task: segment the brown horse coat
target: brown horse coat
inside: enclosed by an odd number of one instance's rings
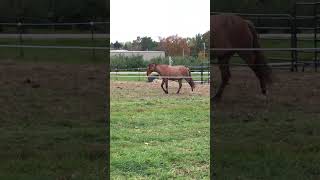
[[[211,15],[210,22],[210,42],[211,48],[260,48],[260,44],[259,42],[257,33],[253,24],[249,21],[245,20],[239,16],[231,15]],[[226,50],[221,51],[211,51],[211,58],[217,58],[221,75],[222,82],[215,96],[214,95],[214,100],[221,98],[224,89],[230,79],[231,75],[229,68],[229,62],[231,57],[236,53],[243,59],[254,72],[260,82],[260,86],[263,94],[266,95],[267,91],[266,89],[266,85],[271,82],[271,69],[268,65],[265,58],[264,54],[260,51],[246,51]]]
[[[192,90],[192,92],[195,86],[194,82],[192,79],[190,69],[184,66],[173,66],[162,64],[149,64],[147,70],[147,76],[152,73],[150,72],[156,72],[161,76],[163,81],[162,82],[161,87],[166,94],[168,94],[168,80],[177,81],[179,82],[179,88],[177,92],[178,93],[179,93],[182,86],[182,80],[185,79],[189,84]],[[166,89],[163,88],[164,83],[166,85]]]

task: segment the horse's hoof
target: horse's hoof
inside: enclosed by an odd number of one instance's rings
[[[222,97],[215,96],[210,99],[212,101],[210,102],[217,103],[215,102],[220,102],[221,98]]]

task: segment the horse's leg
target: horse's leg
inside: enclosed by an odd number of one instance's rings
[[[178,95],[182,86],[182,79],[180,79],[178,81],[179,85],[179,89],[178,89],[177,93]]]
[[[190,86],[192,91],[193,91],[194,87],[194,82],[191,76],[187,78],[184,79],[189,83]]]
[[[166,94],[168,92],[165,90],[163,86],[165,82],[165,79],[163,79],[161,85],[161,87]]]
[[[248,65],[253,71],[258,79],[259,79],[261,91],[263,95],[267,95],[267,91],[265,78],[264,78],[262,73],[261,72],[261,68],[265,68],[261,66],[258,65],[260,64],[255,64],[255,60],[256,56],[254,53],[248,52],[247,53],[243,52],[240,52],[238,53],[241,58],[245,60]]]
[[[226,56],[218,58],[219,67],[221,74],[221,79],[222,81],[217,91],[217,92],[213,98],[214,102],[216,100],[219,100],[222,96],[225,86],[227,85],[229,80],[231,76],[230,70],[229,67],[229,60],[231,56]]]
[[[168,79],[165,79],[166,90],[166,94],[168,94]]]

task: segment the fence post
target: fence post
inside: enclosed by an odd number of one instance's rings
[[[115,68],[116,75],[115,73],[116,80],[118,80],[118,75],[117,71],[118,73],[118,68]]]
[[[204,68],[203,67],[203,63],[201,63],[201,84],[203,84],[203,72]]]
[[[90,23],[91,35],[92,48],[93,46],[92,51],[92,59],[95,60],[96,59],[95,55],[95,51],[94,46],[95,48],[94,35],[94,23],[92,20]]]
[[[24,57],[24,53],[22,45],[23,45],[22,32],[22,24],[23,23],[19,22],[17,24],[18,34],[19,32],[19,38],[18,36],[19,40],[19,45],[20,45],[19,49],[19,53],[20,57]]]
[[[314,4],[313,7],[313,12],[314,20],[313,18],[314,28],[313,26],[314,30],[314,48],[317,48],[317,43],[318,41],[317,36],[318,30],[317,32],[318,25],[317,27],[318,22],[316,21],[318,21],[317,14],[317,9],[318,5],[316,4]],[[318,52],[316,49],[314,52],[314,66],[315,72],[317,72],[318,66],[317,67]]]
[[[292,14],[290,18],[291,18],[291,22],[292,26],[291,31],[291,47],[293,48],[297,48],[297,4],[295,3],[294,5]],[[295,51],[291,51],[292,60],[292,64],[291,71],[298,71],[297,62],[298,64],[298,51],[294,50]]]

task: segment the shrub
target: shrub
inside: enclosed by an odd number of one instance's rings
[[[129,57],[123,56],[113,56],[111,57],[110,58],[110,63],[111,69],[126,69],[141,68],[145,68],[147,66],[148,62],[144,60],[143,60],[142,56],[133,56]]]
[[[154,63],[159,64],[169,64],[169,59],[168,57],[164,58],[154,58],[149,61],[143,60],[142,56],[134,56],[130,57],[120,56],[113,56],[110,58],[111,64],[110,63],[112,71],[113,70],[118,69],[122,71],[127,70],[132,70],[135,68],[146,68],[148,64]],[[208,60],[201,60],[197,58],[189,56],[190,57],[172,57],[172,65],[176,65],[193,66],[208,65]]]

